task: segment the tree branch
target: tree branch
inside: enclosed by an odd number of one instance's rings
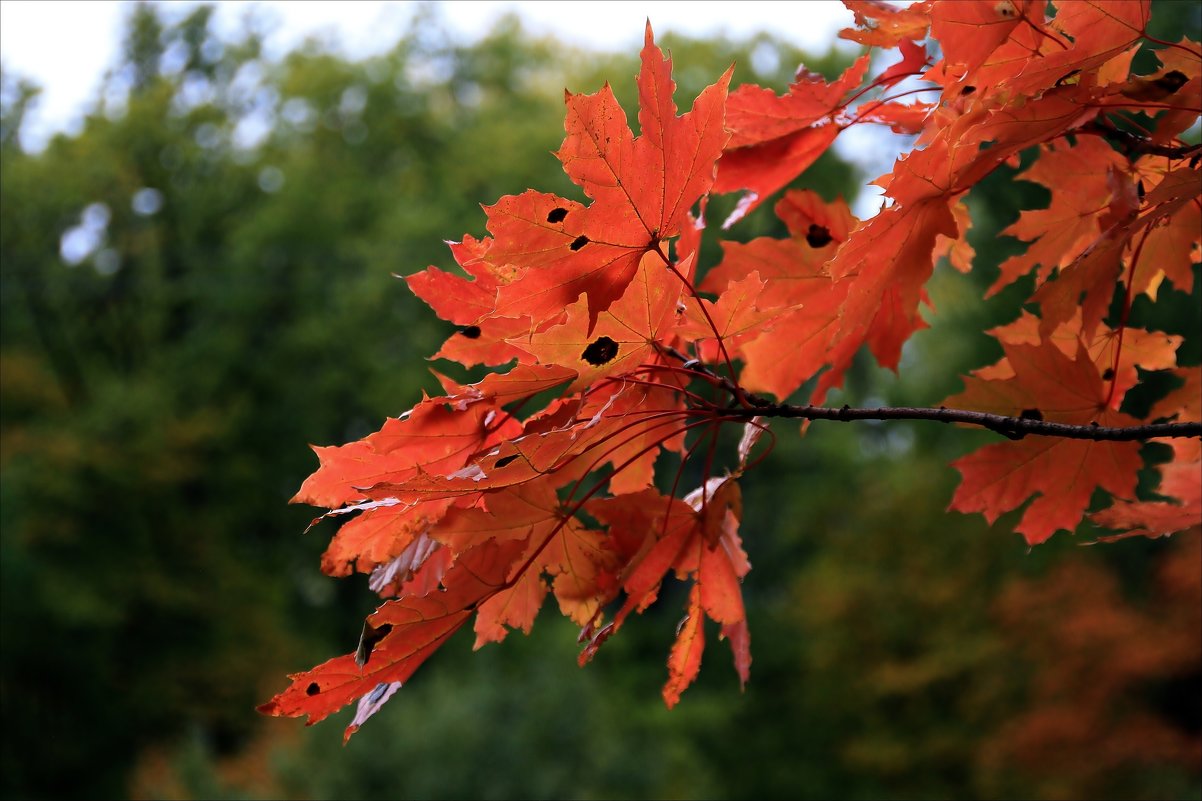
[[[1119,146],[1126,155],[1158,155],[1173,159],[1185,158],[1202,151],[1202,144],[1176,146],[1157,143],[1135,133],[1118,128],[1105,117],[1094,120],[1078,129],[1077,132],[1098,135]]]
[[[746,417],[785,418],[847,422],[855,420],[917,420],[974,425],[994,431],[1011,439],[1020,439],[1028,435],[1099,441],[1144,441],[1156,438],[1202,437],[1202,422],[1161,423],[1124,427],[1104,427],[1094,423],[1079,425],[1045,421],[1035,416],[1014,417],[969,410],[919,407],[839,408],[774,403],[744,390],[695,359],[690,359],[675,348],[656,342],[657,350],[682,362],[685,368],[708,376],[740,402],[723,410],[723,414],[732,417]]]
[[[766,402],[750,410],[738,408],[724,410],[724,414],[736,417],[769,417],[843,421],[862,420],[925,420],[946,423],[959,423],[983,427],[1013,439],[1020,439],[1029,435],[1100,441],[1139,441],[1162,437],[1202,437],[1202,422],[1162,423],[1125,427],[1104,427],[1096,424],[1076,425],[1023,417],[1011,417],[983,412],[945,408],[897,407],[867,408],[799,406]],[[763,399],[751,398],[753,404]]]

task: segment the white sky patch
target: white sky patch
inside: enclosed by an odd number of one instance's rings
[[[517,13],[531,33],[553,35],[570,44],[599,50],[636,52],[641,47],[645,20],[649,18],[657,34],[673,31],[699,37],[742,38],[766,29],[817,53],[825,53],[832,44],[854,51],[855,45],[837,38],[838,29],[852,25],[852,16],[838,1],[783,2],[624,2],[503,0],[499,1],[459,0],[433,4],[451,31],[472,42],[484,37],[504,14]],[[0,62],[5,70],[27,77],[44,88],[28,119],[22,138],[24,146],[40,150],[54,133],[77,130],[88,107],[97,99],[104,73],[116,62],[124,27],[135,3],[97,0],[1,0],[0,5]],[[266,20],[265,54],[276,59],[311,36],[326,40],[347,57],[360,58],[381,54],[397,42],[421,4],[413,2],[297,2],[232,0],[218,4],[214,23],[221,34],[236,39],[249,13]],[[181,19],[200,3],[188,0],[159,6],[167,19]]]
[[[642,46],[645,20],[650,19],[657,36],[670,31],[702,38],[745,38],[766,30],[818,55],[833,46],[854,54],[859,46],[837,37],[838,30],[854,25],[851,13],[837,0],[774,2],[712,0],[624,2],[589,0],[457,0],[431,4],[452,33],[471,43],[487,35],[504,15],[515,12],[533,35],[551,35],[571,45],[603,51],[636,53]],[[0,0],[0,63],[4,70],[33,80],[43,88],[25,123],[21,139],[24,148],[40,151],[55,133],[77,131],[90,107],[97,101],[105,72],[116,63],[126,22],[136,5],[128,0]],[[238,40],[250,15],[260,20],[266,56],[276,60],[313,36],[349,58],[365,58],[384,53],[398,41],[423,3],[356,0],[324,2],[226,0],[215,7],[214,26],[223,38]],[[866,172],[868,180],[890,169],[897,150],[887,134],[855,127],[841,135],[836,150]],[[853,209],[860,217],[871,217],[880,206],[879,191],[861,191]],[[181,19],[201,4],[192,0],[160,4],[160,12],[171,21]]]

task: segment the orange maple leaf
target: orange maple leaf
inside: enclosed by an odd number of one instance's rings
[[[1025,511],[1016,529],[1033,545],[1043,542],[1060,529],[1073,530],[1083,517],[1095,489],[1101,488],[1120,498],[1134,498],[1137,472],[1142,465],[1138,442],[1102,442],[1030,436],[1020,440],[989,445],[953,463],[963,477],[949,508],[963,512],[981,512],[989,522],[1038,495]],[[1052,341],[1036,345],[1002,344],[1013,376],[1004,380],[966,379],[966,391],[944,403],[1010,416],[1025,416],[1057,422],[1114,426],[1138,425],[1138,420],[1106,408],[1107,388],[1080,342],[1071,360]]]
[[[641,134],[635,138],[609,86],[592,95],[567,95],[566,138],[557,154],[570,178],[594,201],[588,207],[549,195],[533,192],[505,198],[487,209],[492,240],[483,258],[496,267],[508,266],[522,271],[514,281],[499,286],[495,312],[502,315],[530,314],[538,325],[548,314],[556,314],[584,293],[592,318],[619,298],[632,279],[644,254],[682,231],[690,208],[713,185],[713,166],[730,136],[723,126],[729,71],[700,94],[689,112],[677,117],[670,62],[656,46],[648,23],[638,79]]]

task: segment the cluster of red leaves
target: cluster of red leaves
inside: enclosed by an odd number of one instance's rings
[[[358,699],[351,734],[452,634],[472,619],[478,646],[530,628],[548,593],[581,629],[581,665],[635,612],[649,607],[669,573],[692,585],[670,658],[663,698],[672,707],[699,671],[708,617],[730,644],[739,678],[747,681],[751,654],[740,583],[750,567],[740,542],[740,477],[765,422],[747,413],[787,399],[816,375],[815,404],[839,384],[856,351],[865,345],[882,365],[896,369],[903,343],[925,324],[918,310],[937,259],[971,270],[966,193],[985,176],[1034,147],[1040,153],[1023,178],[1049,187],[1051,206],[1025,213],[1007,232],[1030,243],[1027,252],[1004,263],[999,287],[1033,271],[1038,311],[994,332],[1006,357],[968,378],[966,391],[947,404],[1076,424],[1135,425],[1118,407],[1143,370],[1176,370],[1185,384],[1154,408],[1152,419],[1199,420],[1199,370],[1176,368],[1177,338],[1125,326],[1133,295],[1155,296],[1164,279],[1188,291],[1200,231],[1198,159],[1172,158],[1177,139],[1202,109],[1202,52],[1196,42],[1162,43],[1157,73],[1133,76],[1131,59],[1147,42],[1148,3],[1129,0],[1063,0],[1050,18],[1031,0],[922,1],[902,10],[871,0],[845,0],[859,26],[841,34],[872,48],[833,83],[802,69],[786,95],[747,84],[728,94],[730,70],[678,116],[670,65],[648,30],[638,79],[640,135],[635,136],[608,86],[593,95],[567,95],[566,137],[557,155],[588,204],[530,190],[486,207],[488,236],[451,245],[462,275],[431,268],[408,278],[410,288],[457,329],[436,356],[467,366],[509,366],[467,387],[442,378],[444,390],[359,442],[317,449],[320,465],[294,499],[347,516],[322,560],[333,577],[362,571],[385,601],[366,621],[359,650],[299,674],[262,711],[318,720]],[[1031,544],[1079,524],[1097,487],[1120,500],[1093,518],[1104,525],[1154,537],[1196,525],[1202,517],[1198,442],[1177,442],[1173,461],[1162,467],[1161,501],[1135,500],[1140,444],[1028,438],[987,446],[956,463],[964,478],[951,507],[995,518],[1035,497],[1017,526]],[[857,221],[844,202],[826,203],[810,191],[787,191],[774,207],[791,236],[723,244],[723,259],[695,281],[708,194],[744,191],[729,226],[806,169],[845,129],[863,123],[918,136],[918,145],[878,182],[891,202],[876,217]],[[666,451],[705,462],[702,486],[661,493],[655,482],[657,458]],[[712,476],[716,431],[727,422],[745,427],[734,472]],[[902,59],[869,79],[874,52],[896,48]],[[1123,318],[1111,327],[1103,321],[1116,291],[1125,296]],[[1155,122],[1146,137],[1125,131],[1136,111]],[[1122,136],[1157,146],[1123,153],[1110,142]],[[897,83],[922,78],[924,89],[887,94]],[[918,92],[930,102],[898,102]]]

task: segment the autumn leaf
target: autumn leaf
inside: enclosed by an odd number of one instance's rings
[[[714,191],[724,193],[745,189],[747,194],[724,224],[727,228],[811,165],[832,144],[840,129],[833,119],[851,89],[860,83],[869,65],[869,56],[862,56],[834,82],[828,84],[820,75],[801,68],[787,95],[778,96],[769,90],[749,85],[741,86],[729,99],[727,117],[732,136],[720,163]]]
[[[1136,211],[1131,202],[1123,202],[1118,213],[1110,209],[1109,225],[1099,238],[1076,259],[1062,270],[1055,280],[1044,283],[1031,298],[1041,309],[1041,330],[1046,333],[1068,320],[1081,308],[1084,329],[1088,334],[1099,324],[1111,300],[1114,284],[1123,273],[1125,252],[1129,246],[1134,248],[1129,260],[1127,274],[1140,269],[1141,247],[1156,226],[1169,222],[1178,214],[1197,204],[1202,192],[1202,171],[1187,168],[1168,173]],[[1157,267],[1145,265],[1144,271]]]
[[[989,445],[953,463],[963,477],[949,508],[963,512],[981,512],[991,524],[1002,514],[1017,508],[1033,496],[1039,496],[1026,508],[1016,529],[1033,545],[1043,542],[1060,529],[1073,530],[1083,517],[1095,489],[1101,488],[1120,498],[1133,498],[1140,465],[1138,442],[1101,442],[1028,436],[1020,440]],[[1002,344],[1014,376],[1004,380],[966,379],[966,391],[944,402],[962,408],[1069,423],[1113,426],[1138,425],[1137,419],[1105,409],[1106,386],[1080,343],[1072,360],[1051,341],[1036,345]]]
[[[1177,290],[1187,293],[1193,291],[1193,265],[1202,260],[1202,204],[1191,202],[1181,206],[1149,228],[1142,244],[1141,257],[1142,266],[1132,278],[1133,289],[1155,300],[1162,281],[1168,278]],[[1168,178],[1171,186],[1188,166],[1161,156],[1149,155],[1138,160],[1134,166],[1135,172],[1146,191],[1155,192]],[[1194,172],[1194,179],[1202,180],[1202,176]]]
[[[1140,40],[1150,14],[1147,0],[1081,0],[1057,4],[1055,16],[1045,21],[1044,4],[1027,0],[960,0],[937,3],[932,11],[932,33],[945,46],[945,63],[936,66],[955,76],[946,82],[945,99],[970,84],[982,97],[996,93],[1034,97],[1067,83],[1089,86],[1100,69]]]
[[[742,337],[733,337],[728,347],[746,361],[740,382],[751,391],[770,393],[784,400],[828,363],[830,343],[839,329],[838,314],[851,282],[833,283],[826,267],[857,224],[843,200],[827,204],[811,191],[789,191],[776,205],[775,211],[790,232],[790,239],[758,238],[747,243],[723,242],[723,260],[706,275],[702,288],[719,294],[755,273],[764,284],[755,302],[755,308],[774,315],[762,331],[750,327]]]
[[[1202,367],[1180,368],[1174,371],[1175,376],[1183,380],[1183,384],[1155,404],[1149,415],[1149,419],[1174,419],[1182,421],[1202,421]]]
[[[329,576],[346,576],[354,569],[367,573],[400,555],[428,530],[431,524],[439,519],[450,505],[450,498],[422,505],[376,501],[339,508],[336,512],[355,512],[362,508],[359,514],[340,527],[321,558],[321,570]]]
[[[566,318],[562,324],[531,334],[526,340],[511,340],[512,344],[530,353],[539,363],[556,365],[574,370],[578,376],[568,389],[575,390],[595,383],[603,377],[630,371],[646,361],[655,361],[655,344],[674,321],[683,286],[679,278],[668,269],[657,253],[646,253],[634,278],[621,298],[598,316],[595,325],[590,325],[588,299],[584,295],[566,308]],[[690,264],[682,264],[676,270],[686,277],[691,273]]]
[[[334,658],[310,670],[290,676],[292,683],[288,688],[260,707],[259,711],[269,715],[306,716],[309,726],[356,700],[370,694],[380,685],[403,684],[434,651],[470,617],[473,606],[502,587],[508,567],[522,552],[522,542],[499,543],[488,542],[464,554],[446,575],[445,592],[388,601],[367,620],[376,631],[389,627],[361,666],[353,653]],[[358,726],[357,722],[346,730],[348,739]]]
[[[656,600],[663,580],[669,571],[694,580],[686,627],[678,637],[669,658],[669,679],[664,691],[665,702],[672,707],[695,677],[705,643],[701,619],[706,616],[722,624],[722,635],[730,638],[737,671],[746,683],[750,662],[749,641],[740,583],[750,569],[738,531],[742,508],[738,484],[732,477],[713,478],[681,500],[663,497],[650,490],[636,495],[626,495],[589,502],[588,511],[615,530],[626,530],[634,524],[635,529],[648,532],[641,541],[628,541],[622,550],[630,554],[620,584],[627,597],[614,618],[615,631],[632,612],[642,612]]]
[[[1133,501],[1119,500],[1111,506],[1090,516],[1095,524],[1123,532],[1117,535],[1098,537],[1099,541],[1112,541],[1137,536],[1155,538],[1202,526],[1202,442],[1195,440],[1172,440],[1165,443],[1174,449],[1173,460],[1160,467],[1161,481],[1156,493],[1168,497],[1170,501]]]
[[[506,365],[514,360],[528,360],[527,354],[510,344],[511,339],[528,336],[532,328],[531,318],[527,316],[515,317],[494,316],[482,318],[476,323],[462,326],[447,339],[433,358],[454,361],[466,367],[474,367],[479,365],[494,366]]]
[[[670,709],[678,703],[682,693],[695,679],[699,672],[704,645],[704,631],[700,600],[700,586],[694,585],[690,593],[685,616],[678,626],[677,635],[668,659],[669,679],[665,684],[662,693],[666,706]]]
[[[505,198],[487,210],[492,241],[484,258],[496,267],[508,265],[523,271],[517,279],[498,288],[495,313],[504,315],[531,314],[536,323],[584,295],[592,318],[621,297],[643,258],[663,240],[680,234],[689,210],[713,184],[713,167],[729,137],[723,125],[729,72],[700,94],[689,112],[677,116],[670,62],[656,46],[648,23],[638,79],[641,134],[636,138],[608,85],[594,95],[567,94],[566,137],[557,155],[569,177],[594,201],[588,207],[536,192]]]
[[[692,341],[700,358],[714,363],[720,359],[717,343],[719,339],[730,349],[737,349],[739,344],[753,337],[769,323],[773,321],[785,310],[779,307],[761,308],[758,302],[766,283],[754,271],[744,279],[730,282],[717,303],[702,299],[699,306],[689,306],[686,318],[676,330],[677,334]]]
[[[906,7],[901,7],[878,0],[843,0],[844,5],[853,12],[857,28],[843,29],[838,36],[869,46],[892,47],[906,41],[920,40],[926,37],[930,23],[930,1],[912,3]]]
[[[1173,369],[1176,365],[1176,351],[1184,339],[1179,336],[1127,327],[1120,332],[1103,325],[1098,326],[1092,336],[1086,337],[1082,329],[1082,318],[1079,312],[1073,319],[1059,326],[1048,338],[1065,356],[1072,358],[1077,355],[1079,345],[1084,346],[1102,379],[1109,387],[1110,408],[1118,410],[1127,391],[1139,383],[1137,368],[1147,371]],[[1010,324],[987,331],[1003,343],[1039,346],[1042,340],[1040,319],[1029,312],[1023,312],[1019,318]],[[1014,375],[1013,367],[1006,358],[992,366],[975,371],[972,375],[985,380],[1006,380]]]
[[[429,305],[440,318],[464,326],[473,324],[482,317],[492,313],[497,287],[508,279],[502,274],[495,273],[490,266],[481,260],[489,244],[468,236],[452,246],[452,251],[461,267],[472,276],[471,280],[449,273],[432,266],[405,279],[412,292]]]
[[[941,42],[945,62],[955,66],[963,84],[974,84],[977,69],[991,60],[1000,46],[1017,33],[1025,35],[1021,41],[1038,46],[1041,36],[1042,12],[1034,0],[960,0],[960,2],[938,2],[932,5],[930,26],[932,36]]]
[[[364,489],[383,482],[394,482],[416,474],[419,470],[429,473],[450,472],[464,465],[473,454],[491,440],[499,441],[515,431],[490,429],[489,424],[497,409],[486,403],[472,403],[459,406],[454,398],[439,397],[426,400],[401,417],[388,419],[381,430],[359,441],[342,446],[314,447],[322,466],[304,482],[292,501],[331,508],[368,497]]]
[[[554,576],[553,590],[563,612],[582,626],[596,614],[602,593],[598,586],[598,573],[615,567],[616,557],[604,534],[584,528],[557,497],[555,490],[571,476],[553,475],[485,495],[482,508],[453,509],[431,532],[431,536],[461,554],[489,541],[503,542],[517,540],[526,544],[519,572],[506,578],[515,585],[490,600],[490,606],[482,609],[477,624],[477,648],[486,641],[503,639],[504,631],[499,624],[504,623],[529,631],[546,588],[538,577],[544,570]]]
[[[1051,193],[1051,203],[1047,209],[1022,211],[1018,221],[1001,232],[1032,243],[1024,254],[1008,258],[1000,267],[1001,274],[986,295],[992,295],[1008,284],[1038,267],[1037,282],[1043,284],[1054,269],[1068,266],[1099,238],[1101,231],[1101,217],[1107,210],[1112,191],[1110,173],[1125,169],[1125,162],[1115,150],[1098,138],[1081,138],[1073,148],[1057,142],[1045,147],[1031,167],[1018,175],[1020,179],[1045,186]]]

